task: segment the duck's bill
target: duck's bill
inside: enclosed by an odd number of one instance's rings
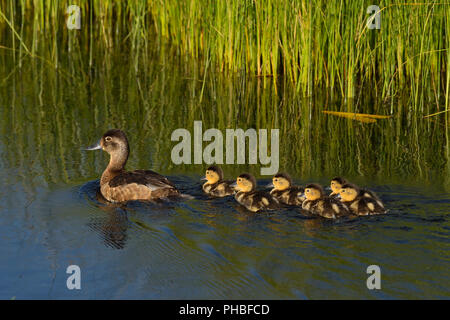
[[[231,184],[230,187],[235,188],[237,187],[237,183],[235,182]]]
[[[266,188],[274,188],[274,187],[273,183],[270,183],[266,185]]]
[[[336,197],[337,199],[342,200],[341,194],[337,194]]]
[[[331,191],[332,190],[330,186],[324,188],[326,192],[327,191]]]
[[[199,180],[204,181],[208,180],[207,179],[206,177],[203,177]]]
[[[99,140],[98,142],[84,149],[87,151],[99,150],[102,149],[100,142]]]
[[[303,193],[298,193],[297,197],[300,198],[305,198],[305,194]]]

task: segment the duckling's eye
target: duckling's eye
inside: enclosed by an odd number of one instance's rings
[[[278,179],[274,179],[275,182],[278,182]]]
[[[109,136],[105,138],[105,141],[109,142],[112,141],[112,138]]]
[[[311,191],[308,189],[306,189],[305,192],[309,193]]]

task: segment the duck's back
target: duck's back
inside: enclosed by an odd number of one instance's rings
[[[370,190],[366,189],[361,189],[359,195],[361,197],[370,198],[374,200],[378,205],[384,209],[384,205],[381,200],[377,195],[376,193]]]
[[[121,202],[133,200],[149,200],[181,195],[174,184],[165,177],[151,170],[138,170],[134,171],[121,173],[105,184],[101,186],[101,192],[106,199],[112,202]]]
[[[303,194],[304,190],[304,188],[300,187],[291,187],[285,190],[273,190],[269,193],[281,203],[289,205],[301,205],[304,199],[305,198],[300,198],[299,195]]]
[[[202,188],[204,192],[213,196],[218,197],[222,197],[234,194],[234,190],[231,186],[232,182],[230,181],[223,181],[223,180],[216,183],[212,184],[205,183]]]
[[[325,197],[315,200],[305,200],[302,205],[302,208],[314,214],[319,215],[323,217],[332,219],[341,217],[346,216],[350,214],[350,212],[347,206],[333,197]]]
[[[371,215],[382,214],[386,212],[385,208],[384,207],[380,201],[370,197],[362,196],[358,196],[354,201],[350,202],[346,202],[346,203],[351,211],[355,214],[360,215]]]
[[[273,197],[269,193],[260,191],[252,191],[250,192],[238,192],[235,196],[236,201],[247,208],[249,210],[255,212],[261,210],[266,209],[270,210],[278,208],[278,201]]]

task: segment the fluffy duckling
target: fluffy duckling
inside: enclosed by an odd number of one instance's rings
[[[381,200],[370,197],[365,196],[359,187],[353,184],[348,183],[343,185],[340,192],[340,196],[342,203],[346,204],[353,213],[357,215],[372,215],[385,213],[386,211],[383,204]]]
[[[332,197],[336,197],[338,196],[343,185],[347,183],[346,179],[345,179],[341,177],[335,177],[331,180],[330,184],[331,190],[332,191],[329,196]]]
[[[127,138],[124,132],[118,129],[114,129],[106,132],[98,143],[85,150],[102,150],[106,152],[110,155],[110,160],[108,165],[101,177],[100,184],[100,191],[103,197],[107,200],[114,203],[124,202],[132,200],[152,200],[176,196],[181,196],[181,194],[177,189],[174,184],[165,177],[151,170],[137,170],[128,172],[124,169],[129,155],[130,150]]]
[[[278,202],[289,205],[296,205],[300,206],[305,199],[303,195],[305,189],[301,187],[294,186],[291,177],[286,173],[278,173],[272,178],[272,182],[267,187],[274,188],[270,192],[271,195],[278,200]]]
[[[236,182],[232,185],[237,192],[235,195],[235,198],[237,202],[247,208],[249,211],[256,212],[263,209],[274,209],[278,207],[278,201],[274,198],[268,193],[261,191],[256,191],[256,179],[250,174],[244,173],[237,177]]]
[[[305,187],[305,199],[302,204],[302,208],[314,214],[319,215],[326,218],[332,219],[351,214],[347,206],[334,197],[326,196],[321,186],[317,184],[310,184]]]
[[[224,176],[223,172],[221,168],[217,166],[210,166],[206,171],[205,177],[202,179],[207,181],[202,186],[203,191],[208,194],[217,197],[223,197],[234,194],[234,189],[235,188],[231,187],[232,181],[224,181]]]
[[[343,185],[350,183],[344,178],[340,177],[336,177],[331,180],[330,186],[332,191],[329,195],[333,197],[338,197],[342,188]],[[371,198],[375,199],[377,201],[381,202],[378,196],[372,191],[367,189],[359,188],[360,191],[359,196]]]

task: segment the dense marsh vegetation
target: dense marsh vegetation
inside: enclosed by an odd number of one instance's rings
[[[153,156],[144,144],[140,147],[141,163],[132,165],[145,167],[150,158],[162,171],[185,170],[167,163],[166,155],[170,153],[170,133],[177,127],[191,128],[193,120],[202,120],[205,127],[281,128],[280,167],[304,177],[320,177],[339,173],[358,176],[429,181],[448,187],[450,176],[448,114],[449,67],[450,4],[431,0],[425,3],[405,4],[397,1],[381,3],[381,30],[366,28],[368,2],[348,1],[110,1],[16,1],[0,0],[0,82],[4,146],[15,143],[18,147],[8,161],[19,161],[24,171],[33,166],[27,155],[36,145],[49,150],[39,153],[40,166],[46,167],[46,181],[67,182],[87,176],[94,177],[99,168],[67,172],[72,160],[87,161],[77,148],[111,126],[126,128],[144,140],[153,137]],[[343,111],[392,116],[368,123],[340,118],[322,111]],[[81,7],[81,30],[68,30],[64,12],[70,3]],[[30,126],[26,121],[30,117],[36,120]],[[233,175],[243,168],[232,167]],[[188,171],[203,170],[199,167]]]
[[[327,87],[346,98],[358,97],[360,88],[370,87],[379,98],[390,100],[406,89],[410,96],[410,108],[419,115],[447,110],[449,106],[450,70],[450,3],[445,0],[437,0],[420,2],[383,1],[378,4],[381,11],[380,29],[370,29],[366,26],[371,15],[366,12],[373,1],[331,1],[247,0],[213,1],[206,0],[128,1],[65,0],[61,1],[25,0],[16,1],[0,0],[0,29],[2,50],[13,50],[18,63],[26,56],[44,60],[56,67],[67,50],[71,59],[78,59],[73,67],[81,67],[86,72],[86,66],[93,64],[93,51],[101,49],[106,60],[112,54],[126,48],[136,70],[146,66],[150,48],[169,42],[178,54],[187,54],[201,62],[204,72],[217,71],[243,72],[263,77],[263,83],[287,81],[292,84],[296,92],[311,96],[317,86]],[[80,30],[68,30],[65,26],[65,10],[71,3],[81,7],[82,26]],[[75,70],[64,70],[73,75]]]

